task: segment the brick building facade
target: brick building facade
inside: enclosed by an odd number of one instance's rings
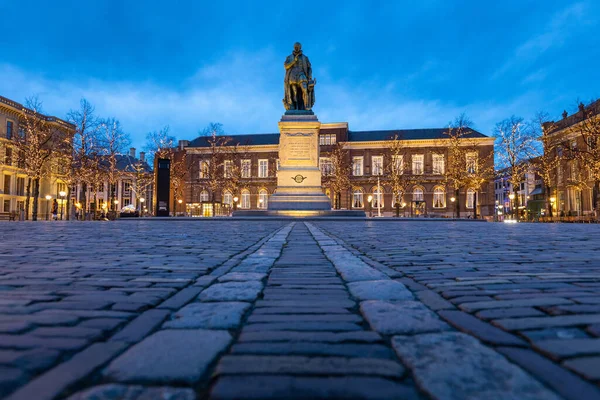
[[[396,136],[407,150],[402,160],[405,172],[415,182],[399,202],[401,216],[422,215],[451,217],[454,212],[454,191],[446,187],[445,180],[448,140],[445,129],[424,129],[369,131],[350,131],[347,123],[323,123],[320,130],[320,167],[325,176],[329,171],[329,155],[337,143],[343,143],[351,169],[350,180],[352,186],[340,195],[339,209],[360,209],[390,215],[395,212],[393,195],[384,163],[389,161],[390,141]],[[179,151],[185,151],[188,171],[182,202],[185,206],[186,214],[194,216],[209,215],[213,207],[206,204],[214,201],[224,204],[225,215],[230,204],[233,209],[234,198],[238,199],[236,207],[243,209],[267,209],[269,197],[275,192],[278,160],[279,133],[229,136],[229,148],[236,144],[239,151],[229,159],[223,157],[223,175],[227,168],[241,168],[240,181],[232,191],[226,185],[216,193],[212,194],[207,173],[211,150],[211,137],[199,137],[191,141],[180,141]],[[492,216],[494,212],[494,200],[493,179],[473,196],[475,191],[468,188],[461,189],[459,194],[460,214],[464,217],[473,215],[473,202],[476,197],[478,215]],[[486,157],[493,152],[494,139],[475,131],[470,131],[468,138],[470,143],[476,143],[478,157]],[[324,182],[323,191],[331,197],[330,190]],[[172,199],[173,205],[181,199]],[[367,202],[370,195],[373,199],[371,203]],[[183,212],[183,205],[178,211]]]

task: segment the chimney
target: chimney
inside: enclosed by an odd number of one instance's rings
[[[565,109],[562,114],[563,119],[566,119],[568,115],[568,113]]]
[[[136,148],[132,147],[131,149],[130,147],[129,155],[130,157],[135,158],[136,150]]]
[[[140,152],[140,154],[139,158],[140,162],[145,162],[145,152]]]
[[[189,146],[189,141],[185,140],[179,140],[179,150],[183,150],[185,147]]]

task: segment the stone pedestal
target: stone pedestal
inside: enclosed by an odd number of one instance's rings
[[[268,211],[314,211],[331,210],[330,199],[322,192],[321,179],[321,172],[319,168],[319,133],[321,125],[316,116],[306,112],[291,115],[285,114],[279,123],[280,136],[279,147],[279,155],[280,165],[277,174],[277,188],[274,194],[269,198]]]

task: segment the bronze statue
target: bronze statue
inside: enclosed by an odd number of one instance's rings
[[[302,53],[301,44],[297,42],[294,45],[294,52],[286,58],[284,65],[286,72],[284,82],[284,97],[283,102],[286,110],[303,110],[310,111],[315,102],[314,89],[316,81],[312,76],[312,70],[310,62],[307,56]]]

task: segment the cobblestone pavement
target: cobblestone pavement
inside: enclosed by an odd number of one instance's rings
[[[120,399],[135,400],[360,398],[365,399],[600,399],[600,226],[557,224],[517,225],[457,222],[340,221],[122,221],[110,223],[4,223],[0,235],[0,398],[33,400],[56,399],[83,400]]]

